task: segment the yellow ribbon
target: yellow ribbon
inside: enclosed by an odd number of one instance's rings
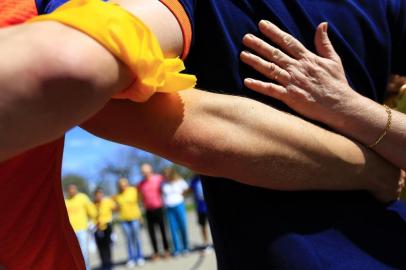
[[[135,77],[134,84],[128,89],[118,94],[113,98],[126,99],[130,99],[137,102],[143,102],[147,100],[156,92],[170,93],[195,87],[196,81],[196,77],[192,75],[184,74],[179,73],[185,69],[182,59],[177,58],[165,59],[158,41],[152,32],[136,17],[115,4],[103,2],[99,0],[72,0],[63,5],[52,13],[36,17],[28,22],[48,21],[51,20],[59,22],[83,32],[97,41],[113,54],[117,58],[127,65]]]

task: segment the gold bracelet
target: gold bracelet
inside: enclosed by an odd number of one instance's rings
[[[387,113],[388,117],[386,126],[384,131],[380,137],[372,144],[371,144],[367,147],[372,148],[373,148],[380,143],[387,134],[391,127],[392,123],[392,112],[390,108],[386,105],[383,105]]]

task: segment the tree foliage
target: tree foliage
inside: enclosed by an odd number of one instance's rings
[[[124,177],[129,179],[133,183],[138,182],[141,178],[139,168],[143,163],[147,163],[151,164],[155,171],[155,172],[160,173],[167,167],[174,167],[183,178],[188,179],[193,175],[193,172],[182,166],[173,163],[161,157],[136,149],[132,149],[130,150],[126,150],[118,153],[114,163],[112,162],[107,163],[100,171],[99,181],[96,184],[97,187],[101,187],[105,190],[106,194],[114,194],[116,191],[116,183],[119,178]]]
[[[84,193],[89,194],[89,190],[88,181],[85,177],[75,174],[71,174],[64,176],[62,179],[62,186],[64,191],[65,191],[68,185],[72,184],[76,185],[79,191]]]

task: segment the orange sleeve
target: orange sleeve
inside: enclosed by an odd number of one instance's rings
[[[182,30],[183,40],[183,46],[182,59],[185,60],[190,50],[192,38],[192,28],[190,20],[186,12],[181,3],[177,0],[161,0],[161,1],[174,15],[179,23],[180,26]]]
[[[36,6],[34,0],[21,0],[17,1],[13,0],[0,0],[0,28],[3,27],[22,23],[31,18],[38,15]]]

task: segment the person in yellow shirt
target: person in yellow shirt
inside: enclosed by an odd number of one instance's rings
[[[117,207],[115,202],[110,198],[104,196],[104,192],[102,188],[97,188],[94,193],[94,202],[96,209],[97,213],[95,221],[96,225],[96,229],[95,236],[96,243],[99,253],[102,264],[101,270],[108,270],[112,269],[111,246],[112,223],[113,217],[113,212]]]
[[[70,223],[76,235],[84,258],[86,267],[87,270],[90,270],[90,266],[88,254],[88,248],[87,244],[88,236],[87,232],[89,220],[95,218],[96,214],[96,210],[93,204],[90,200],[86,194],[78,192],[77,186],[71,183],[67,188],[68,197],[65,201]]]
[[[119,217],[125,237],[126,237],[128,250],[128,256],[127,267],[141,266],[145,264],[145,261],[142,254],[140,237],[141,217],[141,213],[138,202],[138,192],[136,188],[131,186],[126,178],[121,178],[118,182],[118,188],[119,190],[118,194],[114,196],[114,199],[118,205]]]

